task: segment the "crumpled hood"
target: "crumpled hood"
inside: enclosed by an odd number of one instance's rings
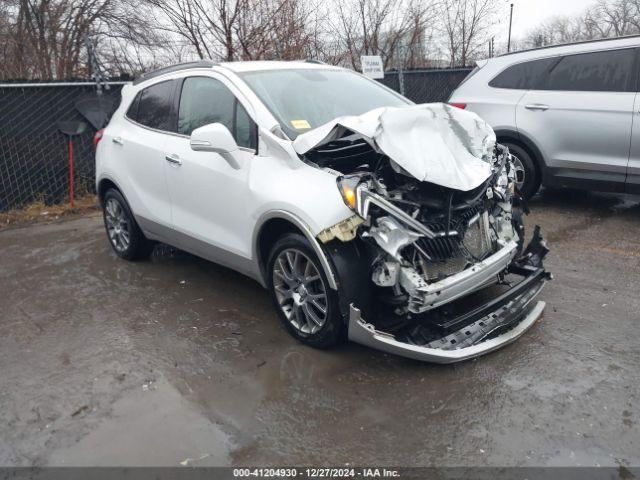
[[[463,191],[467,191],[477,187],[491,175],[491,161],[496,141],[495,133],[489,125],[476,114],[441,103],[434,103],[402,107],[387,107],[375,109],[358,116],[346,116],[337,118],[323,125],[298,136],[292,144],[297,153],[303,154],[315,148],[354,132],[360,135],[377,151],[389,157],[394,163],[416,179]]]

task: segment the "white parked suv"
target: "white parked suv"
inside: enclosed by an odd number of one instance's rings
[[[513,53],[478,62],[477,67],[451,95],[449,102],[478,114],[494,128],[499,142],[507,146],[516,158],[518,187],[526,198],[532,196],[541,185],[634,193],[640,193],[640,98],[637,94],[640,36],[634,36],[549,47]]]
[[[116,255],[132,261],[148,254],[154,242],[164,242],[236,270],[257,280],[268,289],[281,321],[293,336],[314,347],[330,347],[346,338],[411,358],[448,363],[480,355],[515,340],[540,317],[545,303],[533,301],[549,276],[541,264],[547,249],[537,227],[526,249],[519,196],[514,193],[515,172],[508,150],[496,144],[493,130],[475,115],[443,104],[416,105],[371,79],[345,69],[309,62],[245,62],[216,64],[205,61],[166,68],[146,75],[122,89],[122,102],[105,129],[97,133],[96,178],[108,237]]]

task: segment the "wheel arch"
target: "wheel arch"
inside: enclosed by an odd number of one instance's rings
[[[507,129],[497,129],[495,132],[498,143],[514,143],[518,145],[529,153],[541,176],[540,178],[544,181],[546,173],[546,163],[543,155],[540,149],[532,139],[525,135],[515,130]]]
[[[108,177],[104,177],[99,180],[97,186],[97,195],[101,206],[104,202],[104,197],[107,191],[112,188],[116,190],[127,200],[122,191],[115,181]]]
[[[289,212],[282,210],[274,210],[266,213],[262,215],[256,225],[253,237],[253,256],[256,260],[264,285],[268,285],[267,278],[266,265],[271,248],[276,241],[283,235],[287,233],[298,233],[303,235],[307,239],[318,258],[328,280],[330,288],[337,291],[338,287],[335,274],[326,253],[317,240],[306,223],[297,216]]]

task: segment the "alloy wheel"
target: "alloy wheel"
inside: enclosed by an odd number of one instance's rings
[[[327,321],[328,303],[326,288],[318,269],[311,259],[298,249],[289,248],[279,253],[273,265],[272,279],[276,298],[279,306],[287,319],[297,330],[306,334],[313,334],[319,331]]]
[[[129,247],[131,239],[131,228],[129,221],[122,205],[115,198],[109,198],[106,203],[105,208],[105,217],[108,235],[109,238],[113,246],[118,252],[125,252]]]
[[[526,174],[524,166],[521,160],[517,156],[513,155],[511,157],[513,164],[515,175],[515,180],[516,186],[518,191],[522,191],[525,181],[525,176]]]

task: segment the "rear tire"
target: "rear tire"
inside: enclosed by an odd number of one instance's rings
[[[106,231],[109,242],[115,253],[121,258],[128,260],[136,260],[148,257],[153,249],[153,243],[146,238],[139,227],[126,201],[120,192],[114,189],[110,189],[104,194],[103,207],[103,218]]]
[[[531,155],[523,148],[516,144],[504,143],[509,149],[510,153],[514,156],[514,165],[516,168],[516,178],[517,188],[523,198],[528,199],[532,197],[539,189],[541,182],[541,175]]]
[[[286,330],[294,337],[303,343],[316,348],[332,348],[346,339],[346,327],[341,316],[337,292],[329,287],[329,283],[317,256],[306,238],[299,234],[291,233],[283,236],[272,247],[267,265],[266,274],[269,292],[279,317]]]

